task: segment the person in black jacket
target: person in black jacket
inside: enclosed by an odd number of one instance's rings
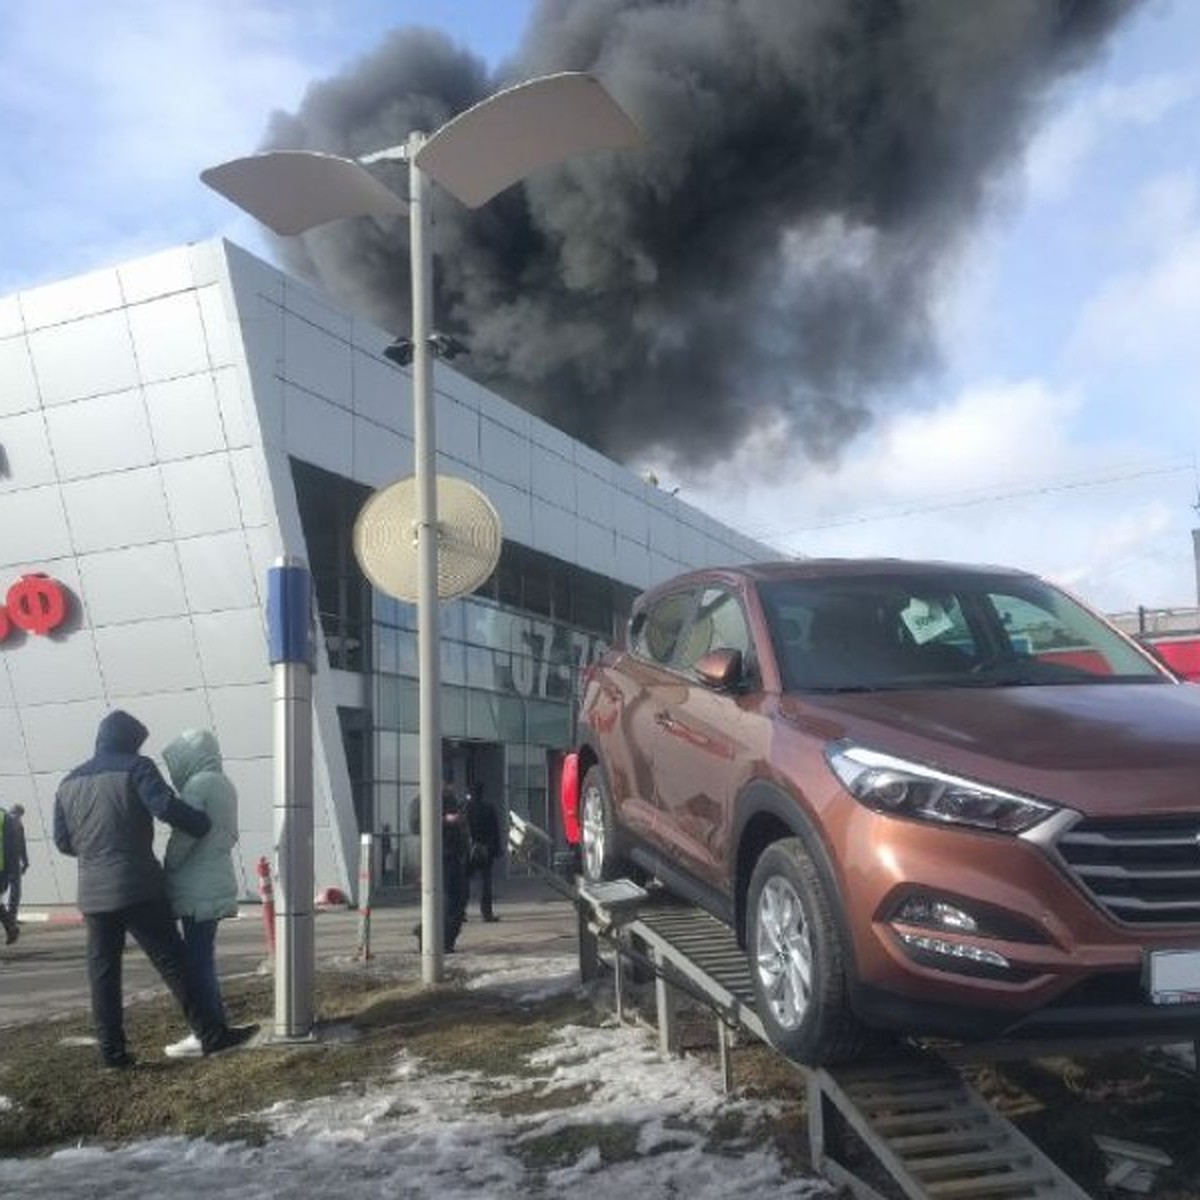
[[[442,841],[441,852],[443,895],[443,944],[445,952],[453,953],[466,916],[467,882],[466,872],[469,849],[469,837],[465,820],[452,786],[446,783],[442,793]],[[415,835],[420,835],[420,796],[414,799],[411,811],[410,830]],[[419,924],[412,929],[420,947],[422,932]]]
[[[0,807],[0,923],[5,933],[5,944],[10,944],[16,941],[19,935],[19,928],[15,915],[11,914],[2,898],[6,889],[16,888],[19,897],[19,881],[21,868],[19,862],[17,843],[17,824],[10,813]]]
[[[499,921],[493,910],[493,865],[502,852],[503,845],[500,834],[500,823],[494,806],[484,797],[482,784],[475,784],[468,793],[464,808],[470,836],[470,847],[467,871],[465,908],[470,898],[471,881],[477,874],[480,878],[480,913],[485,922]]]
[[[167,899],[163,869],[153,853],[154,818],[199,838],[209,832],[209,817],[177,798],[151,759],[138,753],[149,733],[142,723],[126,712],[116,709],[100,721],[93,757],[70,772],[57,789],[54,814],[54,841],[60,852],[78,859],[78,906],[84,917],[87,931],[87,957],[92,1013],[103,1065],[123,1069],[136,1061],[127,1048],[123,1021],[122,960],[127,932],[143,949],[180,1006],[207,1056],[248,1041],[258,1026],[229,1027],[200,1007],[188,982],[184,947]]]
[[[14,929],[17,928],[22,890],[22,877],[29,865],[26,837],[23,823],[24,807],[20,804],[13,804],[8,813],[7,830],[12,842],[8,883],[7,912]],[[0,895],[5,890],[0,883]]]

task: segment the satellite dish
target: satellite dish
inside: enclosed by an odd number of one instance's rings
[[[493,573],[499,559],[502,537],[499,517],[489,499],[469,482],[453,477],[437,476],[437,595],[442,601],[471,593]],[[418,597],[418,497],[415,477],[405,478],[374,492],[359,512],[353,531],[353,547],[356,559],[369,580],[382,591],[398,599],[415,603]]]

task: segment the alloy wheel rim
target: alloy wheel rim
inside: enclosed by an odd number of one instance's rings
[[[597,880],[601,878],[604,865],[604,847],[605,835],[603,801],[599,789],[593,786],[586,790],[583,798],[582,827],[581,831],[585,872],[589,879]]]
[[[812,1002],[813,955],[810,929],[800,897],[790,882],[782,876],[772,876],[763,887],[758,900],[755,964],[764,997],[775,1021],[782,1029],[793,1031],[801,1025]]]

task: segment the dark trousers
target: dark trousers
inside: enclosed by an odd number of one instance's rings
[[[490,855],[477,862],[472,860],[468,866],[466,883],[467,889],[466,903],[470,901],[471,882],[477,875],[480,879],[480,914],[486,920],[490,920],[493,915],[493,860]]]
[[[88,971],[93,1019],[102,1059],[109,1061],[119,1059],[126,1049],[123,1017],[122,962],[127,932],[131,935],[147,956],[180,1006],[191,1027],[205,1046],[218,1040],[224,1026],[214,1021],[196,1001],[188,973],[184,945],[165,897],[109,912],[86,914]]]
[[[197,1002],[213,1023],[223,1026],[226,1022],[225,1011],[215,962],[215,941],[218,925],[217,920],[199,920],[184,916],[181,920],[187,966]]]
[[[10,877],[8,887],[7,908],[9,914],[15,921],[18,917],[22,888],[22,874],[19,866]]]
[[[466,870],[466,865],[461,859],[443,859],[444,912],[445,924],[445,949],[453,950],[465,919],[468,892]]]

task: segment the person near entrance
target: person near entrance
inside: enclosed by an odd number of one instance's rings
[[[500,834],[500,823],[495,808],[485,796],[483,784],[477,783],[468,792],[464,808],[470,839],[470,847],[467,870],[465,908],[470,899],[471,881],[478,875],[480,879],[480,914],[485,923],[499,921],[493,910],[493,866],[502,853],[503,844]]]
[[[175,998],[207,1056],[241,1045],[251,1037],[258,1026],[230,1027],[205,1010],[191,985],[183,942],[172,916],[162,867],[153,852],[154,818],[201,839],[210,831],[210,817],[180,800],[164,779],[152,759],[139,753],[149,730],[125,710],[113,710],[100,721],[93,756],[65,776],[55,795],[54,840],[59,851],[78,860],[78,907],[84,917],[87,934],[87,962],[92,1012],[103,1066],[128,1069],[137,1060],[127,1049],[123,1016],[122,963],[127,932],[139,944]]]
[[[466,916],[467,880],[466,876],[469,842],[466,821],[452,786],[446,783],[442,795],[442,852],[443,914],[444,918],[443,945],[445,953],[452,953]],[[420,835],[420,796],[414,798],[411,811],[410,830],[414,835]],[[412,931],[421,949],[422,927],[418,923]]]

